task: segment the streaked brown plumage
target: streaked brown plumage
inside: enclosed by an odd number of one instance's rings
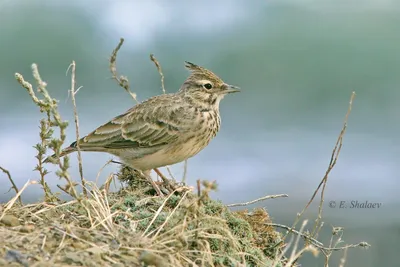
[[[215,137],[220,127],[219,103],[226,94],[240,91],[235,87],[224,83],[220,78],[210,71],[187,61],[185,66],[191,71],[190,75],[183,84],[177,93],[166,94],[155,96],[137,105],[98,128],[80,140],[79,144],[81,151],[91,151],[106,152],[117,156],[127,165],[138,170],[145,171],[180,162],[195,155],[208,145],[211,139]],[[62,151],[62,156],[76,151],[76,141]]]

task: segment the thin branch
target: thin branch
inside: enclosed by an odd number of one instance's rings
[[[19,191],[16,185],[11,176],[9,171],[0,166],[0,170],[4,172],[8,177],[8,178],[12,185],[12,187],[15,191],[18,196],[19,192]],[[20,196],[19,195],[18,199],[20,203],[21,205],[22,203],[22,201]]]
[[[130,90],[130,86],[127,77],[123,76],[122,75],[118,77],[116,65],[117,54],[121,47],[122,47],[124,40],[123,38],[120,38],[120,41],[116,48],[113,51],[110,58],[110,66],[109,64],[110,71],[114,80],[116,80],[120,87],[124,88],[137,103],[140,103],[137,99],[137,95]]]
[[[324,244],[319,241],[302,232],[295,230],[295,229],[285,225],[276,223],[267,223],[265,224],[269,226],[278,227],[287,230],[290,232],[294,233],[301,236],[305,239],[309,240],[315,245],[324,246],[322,245]]]
[[[278,227],[284,229],[301,236],[306,240],[313,244],[314,246],[318,248],[323,252],[325,253],[334,251],[338,251],[350,248],[361,247],[366,248],[371,247],[369,243],[363,241],[356,244],[351,244],[339,247],[326,247],[319,241],[309,235],[305,234],[290,227],[285,225],[274,223],[266,223],[265,225],[276,227]]]
[[[150,58],[153,63],[154,61],[154,65],[155,64],[158,71],[161,77],[161,81],[162,89],[163,93],[166,94],[166,92],[164,84],[164,77],[161,66],[157,59],[155,58],[154,54],[150,54]]]
[[[292,249],[290,257],[288,263],[287,262],[286,266],[293,266],[293,263],[296,262],[299,257],[305,250],[305,248],[303,248],[303,250],[298,251],[299,242],[300,240],[301,234],[299,234],[296,239],[294,245],[293,249]],[[299,233],[303,233],[305,227],[308,222],[308,220],[304,220],[299,232]]]
[[[157,59],[155,58],[154,54],[150,54],[150,59],[155,65],[159,74],[161,79],[161,83],[163,94],[167,94],[166,93],[164,82],[164,74],[163,74],[161,65]],[[166,168],[168,172],[171,177],[171,178],[175,180],[169,167],[170,166],[166,166]],[[187,161],[188,160],[185,160],[185,164]],[[156,173],[158,171],[157,169]],[[164,181],[165,183],[165,180]]]
[[[260,198],[247,202],[242,203],[238,203],[226,205],[227,207],[231,207],[244,206],[250,205],[264,200],[277,198],[284,197],[288,197],[288,195],[286,194],[279,194],[275,195],[270,195],[264,196]]]
[[[168,173],[172,180],[173,178],[174,182],[175,180],[174,176],[170,168],[167,166],[166,168]]]
[[[322,217],[322,207],[324,200],[324,193],[329,174],[335,165],[340,154],[343,138],[346,131],[348,118],[351,111],[353,101],[355,96],[355,92],[352,92],[347,113],[346,114],[343,126],[336,143],[332,153],[328,168],[325,174],[311,198],[307,204],[302,211],[298,214],[296,219],[293,225],[293,228],[297,224],[301,217],[308,208],[313,201],[316,195],[319,191],[322,185],[323,187],[321,193],[321,198],[319,208],[318,218],[314,227],[313,231],[313,235],[314,235],[320,221]]]
[[[76,134],[76,144],[77,150],[79,171],[82,184],[83,195],[84,194],[87,198],[87,191],[85,185],[86,183],[83,174],[82,159],[80,147],[79,125],[79,119],[77,109],[76,100],[75,96],[81,87],[80,87],[76,90],[75,88],[76,84],[76,80],[75,76],[76,72],[76,67],[75,60],[74,62],[73,60],[68,69],[71,67],[71,90],[70,88],[72,102],[73,104],[74,115]]]
[[[183,173],[182,182],[185,186],[186,183],[187,173],[188,162],[188,160],[187,158],[184,162],[184,169]]]
[[[337,251],[344,250],[350,248],[362,247],[363,248],[369,248],[371,245],[368,243],[364,241],[363,241],[356,244],[351,244],[340,247],[331,247],[333,248],[325,247],[317,247],[320,248],[321,250],[328,251]]]
[[[316,230],[322,218],[323,205],[324,201],[324,196],[326,185],[328,180],[328,176],[330,172],[336,164],[338,157],[339,157],[343,142],[343,138],[345,134],[347,127],[348,118],[350,113],[351,113],[353,101],[355,96],[355,92],[353,91],[351,95],[347,112],[344,120],[343,127],[340,134],[334,150],[333,149],[332,158],[334,154],[335,155],[333,161],[331,160],[330,169],[328,166],[328,170],[324,178],[321,182],[323,182],[323,186],[321,192],[321,196],[319,206],[318,217],[314,226],[314,228],[312,233],[313,237],[316,233]]]
[[[197,182],[197,195],[200,200],[201,192],[201,180],[199,179],[195,182]]]

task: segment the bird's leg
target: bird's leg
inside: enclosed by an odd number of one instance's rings
[[[164,182],[167,183],[169,182],[168,178],[166,178],[156,167],[154,170],[157,174],[158,175],[159,175]]]
[[[151,177],[150,174],[150,172],[151,170],[147,171],[143,171],[144,176],[146,177],[153,187],[156,192],[157,192],[157,195],[161,196],[165,196],[164,195],[161,191],[160,189]]]
[[[156,167],[154,170],[157,174],[158,175],[160,176],[166,186],[168,186],[170,189],[175,190],[176,188],[171,184],[169,179],[164,176]]]

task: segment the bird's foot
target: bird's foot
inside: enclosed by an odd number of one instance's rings
[[[154,170],[159,177],[160,175],[160,177],[163,181],[164,186],[171,192],[175,191],[178,188],[172,183],[171,182],[168,178],[166,178],[156,167]]]
[[[148,180],[156,192],[158,196],[163,197],[161,196],[165,196],[164,195],[157,184],[155,182],[151,177],[149,174],[150,173],[144,173],[144,175]]]

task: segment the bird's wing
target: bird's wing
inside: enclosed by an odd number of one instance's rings
[[[123,114],[116,117],[107,123],[99,127],[80,141],[80,147],[85,150],[97,149],[116,149],[140,147],[153,147],[168,144],[178,139],[180,134],[188,128],[178,122],[180,121],[173,119],[183,112],[182,106],[172,105],[168,99],[164,102],[162,97],[158,102],[165,105],[152,105],[154,99],[142,103],[137,105]]]

